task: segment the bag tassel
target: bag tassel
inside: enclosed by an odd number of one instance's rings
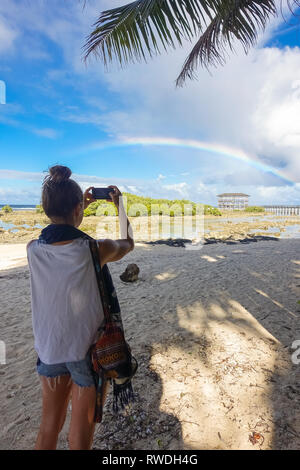
[[[133,402],[135,401],[131,381],[126,384],[117,384],[114,380],[113,389],[113,411],[118,414],[119,408],[124,409],[126,405],[128,405]]]

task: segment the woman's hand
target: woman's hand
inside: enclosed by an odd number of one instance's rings
[[[111,200],[108,199],[107,201],[110,202],[112,201],[116,206],[118,209],[119,205],[119,197],[123,196],[122,195],[122,194],[118,188],[117,186],[111,185],[107,187],[114,189],[113,190],[115,191],[110,192]]]
[[[83,204],[84,211],[88,206],[89,204],[96,201],[96,199],[94,199],[91,192],[88,192],[94,187],[90,187],[86,189],[83,195],[83,199],[84,205]]]

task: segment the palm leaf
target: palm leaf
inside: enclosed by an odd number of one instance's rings
[[[181,86],[187,78],[195,78],[195,70],[200,65],[207,67],[211,65],[224,64],[225,58],[226,46],[233,50],[233,41],[235,37],[242,43],[244,50],[247,53],[250,47],[254,45],[256,41],[259,29],[264,29],[267,21],[271,15],[277,15],[276,7],[273,0],[228,0],[222,2],[217,14],[197,42],[186,60],[179,76],[176,81],[176,86]]]
[[[176,86],[181,86],[187,78],[195,78],[196,68],[200,65],[207,67],[211,65],[224,64],[227,47],[233,50],[233,42],[237,39],[241,42],[246,53],[255,44],[259,29],[263,31],[270,16],[277,15],[277,8],[274,0],[137,0],[129,4],[102,12],[94,27],[93,32],[88,36],[84,49],[85,61],[92,53],[101,58],[105,65],[115,59],[122,65],[127,63],[146,59],[148,53],[150,57],[161,52],[160,46],[166,51],[171,47],[182,46],[184,40],[192,40],[195,36],[199,38],[188,56],[176,81]],[[285,0],[293,13],[293,6],[300,6],[300,0]],[[280,0],[281,7],[284,0]]]
[[[189,40],[202,29],[202,25],[206,23],[206,19],[212,19],[213,15],[214,5],[221,2],[210,0],[138,0],[124,6],[102,12],[98,20],[94,25],[95,29],[89,36],[84,47],[85,59],[92,53],[98,55],[106,65],[115,56],[121,64],[136,60],[145,59],[145,51],[151,56],[155,53],[160,53],[159,44],[166,50],[170,47],[175,47],[175,43],[182,45],[183,38]]]

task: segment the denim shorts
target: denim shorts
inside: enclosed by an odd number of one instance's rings
[[[39,357],[37,358],[36,369],[39,375],[45,376],[51,378],[52,378],[64,375],[70,375],[73,382],[77,385],[83,387],[95,386],[95,376],[93,372],[91,359],[89,354],[82,360],[73,362],[69,362],[54,364],[49,365],[42,362]]]

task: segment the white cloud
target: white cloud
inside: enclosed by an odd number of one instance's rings
[[[0,180],[3,179],[24,180],[35,181],[39,181],[42,179],[43,173],[39,172],[30,172],[13,170],[5,169],[0,169]]]
[[[55,139],[59,137],[61,134],[60,132],[54,129],[48,128],[39,128],[41,129],[35,128],[31,128],[31,131],[35,134],[39,136],[51,139]]]
[[[300,115],[300,94],[297,85],[300,80],[300,48],[289,49],[265,48],[252,50],[246,57],[241,51],[237,57],[232,57],[226,66],[219,68],[212,77],[204,70],[199,71],[199,80],[195,82],[188,82],[184,88],[175,90],[172,82],[186,53],[186,49],[157,59],[146,65],[134,65],[118,74],[114,73],[107,75],[108,86],[115,92],[125,97],[128,104],[123,110],[106,113],[102,121],[107,130],[118,138],[125,135],[128,137],[151,136],[203,139],[238,148],[248,153],[256,155],[261,162],[279,168],[283,168],[287,176],[296,181],[300,181],[300,161],[298,157],[300,149],[300,128],[298,116]]]
[[[291,205],[295,204],[295,201],[300,201],[300,185],[299,183],[294,186],[290,187],[285,187],[269,186],[271,187],[260,186],[256,187],[255,190],[257,195],[257,199],[261,200],[263,204],[282,204],[282,201],[285,201],[285,204],[289,204]]]
[[[15,39],[17,38],[18,34],[16,30],[5,20],[5,18],[0,15],[0,53],[1,55],[5,53],[5,54],[11,51],[13,47]]]
[[[122,192],[129,192],[143,196],[149,196],[155,198],[162,198],[175,199],[182,198],[191,200],[197,202],[203,202],[208,204],[217,205],[217,200],[216,195],[220,193],[220,188],[217,183],[204,184],[200,179],[191,185],[184,181],[172,184],[166,184],[160,181],[149,179],[109,178],[103,178],[96,176],[73,173],[72,177],[81,187],[83,191],[91,186],[100,187],[105,187],[111,184],[117,185]],[[2,169],[0,169],[0,180],[19,180],[17,185],[5,187],[0,183],[0,204],[8,203],[15,204],[21,203],[28,204],[36,204],[40,203],[42,184],[43,179],[47,173],[47,169],[43,172],[30,172]],[[242,186],[242,190],[251,196],[250,201],[251,204],[293,204],[300,200],[300,184],[281,186],[273,186],[253,185],[249,184]],[[223,192],[230,192],[232,189],[232,183],[222,185]],[[29,187],[27,182],[34,182]]]
[[[62,133],[54,129],[48,128],[37,128],[17,119],[9,117],[10,116],[0,115],[0,123],[1,123],[14,127],[23,129],[36,135],[42,137],[50,139],[54,139],[58,138],[61,134]]]
[[[18,188],[14,187],[2,188],[0,186],[0,204],[38,204],[40,200],[40,194],[38,189],[30,188],[32,189],[24,188]]]
[[[61,134],[61,132],[51,128],[39,128],[35,126],[28,123],[24,118],[25,112],[22,106],[14,103],[10,103],[0,107],[0,122],[7,125],[18,128],[23,129],[39,136],[51,139],[57,139]]]
[[[78,78],[85,78],[81,81],[82,91],[86,86],[86,103],[92,105],[93,98],[88,96],[89,84],[99,82],[100,105],[97,110],[80,109],[76,110],[69,109],[61,118],[80,124],[92,124],[105,129],[115,138],[122,136],[164,136],[205,140],[236,147],[255,155],[264,163],[283,168],[286,174],[297,182],[300,178],[299,139],[300,131],[298,118],[300,109],[297,84],[300,79],[300,49],[254,48],[246,57],[240,46],[236,46],[236,55],[230,55],[225,66],[212,69],[212,75],[199,68],[198,81],[186,83],[184,88],[175,90],[174,81],[191,47],[190,42],[182,48],[149,60],[147,64],[130,65],[124,71],[115,65],[109,73],[103,73],[103,65],[92,61],[86,68],[81,61],[81,47],[101,9],[127,2],[115,1],[90,2],[84,11],[80,2],[62,2],[54,0],[51,4],[38,0],[23,2],[12,0],[0,0],[0,19],[5,14],[7,18],[4,23],[9,30],[5,40],[11,49],[16,41],[24,38],[28,32],[34,31],[45,36],[61,48],[64,59],[64,70],[49,71],[49,80],[66,80],[72,86],[78,86]],[[221,158],[215,174],[224,173],[223,190],[237,178],[233,175],[240,166],[234,161],[223,162]],[[211,199],[221,190],[216,185],[200,182],[194,197]],[[145,191],[160,191],[166,194],[177,194],[185,189],[175,184],[169,185],[144,186]],[[105,101],[106,89],[102,97],[101,86],[104,82],[117,97],[120,104],[116,112],[109,107],[110,103]],[[283,20],[279,17],[271,21],[264,35],[260,35],[259,48],[270,37],[274,28]],[[278,194],[285,198],[299,197],[299,191],[283,185],[279,192],[273,191],[274,198]],[[30,130],[54,139],[57,131],[49,129]],[[200,153],[193,158],[201,165],[207,157]],[[264,180],[270,187],[277,188],[276,183],[267,176]],[[140,191],[140,186],[136,181],[128,184]],[[271,193],[260,191],[261,197],[269,197]],[[264,181],[256,181],[260,188],[264,186]],[[15,26],[11,29],[12,19]]]
[[[179,182],[181,183],[170,184],[166,184],[162,185],[162,188],[168,190],[175,192],[183,198],[187,197],[188,195],[188,190],[187,192],[188,186],[189,185],[185,182]]]
[[[121,3],[114,0],[110,1],[102,0],[100,4],[95,0],[89,0],[84,9],[84,0],[73,1],[49,0],[1,0],[0,7],[0,19],[5,16],[6,24],[14,25],[14,28],[9,27],[10,35],[5,38],[10,45],[17,35],[19,40],[18,46],[22,48],[25,38],[27,43],[32,34],[38,33],[46,37],[61,48],[66,63],[78,72],[82,73],[86,72],[86,68],[82,60],[82,47],[85,41],[87,34],[91,31],[92,25],[99,15],[102,9],[107,7],[111,8],[113,4],[117,5]],[[50,58],[42,48],[37,37],[34,42],[31,38],[31,50],[27,49],[28,55],[32,58]],[[1,21],[0,23],[0,39],[1,37]]]
[[[159,182],[167,177],[161,174],[159,174],[157,178],[157,182],[158,180]]]

